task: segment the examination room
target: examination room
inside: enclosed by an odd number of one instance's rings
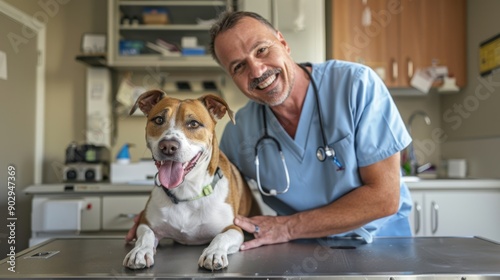
[[[191,279],[198,278],[313,279],[500,279],[500,36],[499,0],[0,0],[0,279]]]

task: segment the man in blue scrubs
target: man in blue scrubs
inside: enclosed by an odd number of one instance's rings
[[[226,13],[211,29],[213,57],[227,72],[241,91],[251,100],[236,116],[236,125],[228,124],[221,140],[221,149],[248,179],[258,179],[254,160],[257,141],[266,133],[278,140],[283,151],[290,179],[290,187],[286,193],[282,193],[287,185],[285,172],[278,150],[272,142],[264,141],[258,148],[260,182],[264,191],[268,193],[275,189],[276,196],[263,195],[264,201],[277,211],[278,216],[237,217],[234,223],[254,235],[255,239],[245,242],[241,250],[303,238],[315,238],[329,236],[360,236],[370,243],[373,236],[411,236],[408,217],[411,207],[411,199],[407,186],[400,181],[400,152],[410,143],[411,139],[386,87],[372,70],[362,65],[335,60],[305,66],[318,87],[317,98],[308,74],[290,56],[291,51],[284,37],[268,22],[257,14],[245,12]],[[322,130],[328,144],[335,152],[335,159],[329,158],[322,162],[316,156],[317,147],[324,146]],[[324,124],[320,126],[320,113]],[[265,117],[267,128],[263,127]]]

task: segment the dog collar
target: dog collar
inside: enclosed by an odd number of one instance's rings
[[[208,196],[212,194],[217,183],[223,176],[223,175],[219,167],[217,167],[217,168],[214,175],[213,181],[209,184],[203,187],[201,192],[198,196],[188,199],[180,199],[168,189],[164,187],[161,183],[157,183],[157,181],[158,172],[155,176],[155,184],[157,187],[161,187],[174,204],[178,204],[180,202],[185,202],[192,201]]]

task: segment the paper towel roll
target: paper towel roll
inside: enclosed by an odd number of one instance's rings
[[[448,162],[448,177],[451,178],[465,178],[467,174],[467,163],[465,159],[449,159]]]
[[[49,200],[44,203],[43,214],[42,231],[80,231],[81,227],[81,215],[83,207],[84,201],[81,199],[59,199],[57,200]]]

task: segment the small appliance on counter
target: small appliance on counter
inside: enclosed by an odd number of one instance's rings
[[[79,145],[74,141],[67,146],[66,152],[65,165],[63,169],[63,180],[66,182],[101,182],[109,180],[109,169],[110,153],[108,148],[104,146],[99,146],[91,144],[85,144]]]
[[[132,162],[127,164],[117,163],[111,163],[111,175],[110,180],[111,184],[124,184],[139,185],[143,185],[154,186],[154,181],[155,175],[158,171],[153,160],[149,159],[145,159],[137,162]]]
[[[145,185],[154,185],[154,178],[157,171],[156,165],[152,159],[142,159],[138,162],[131,162],[130,153],[129,148],[135,146],[130,143],[125,143],[118,152],[116,156],[116,161],[111,164],[111,169],[110,182],[113,184],[122,184]]]

